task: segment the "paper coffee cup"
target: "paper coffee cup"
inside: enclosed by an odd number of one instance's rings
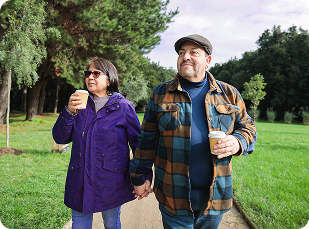
[[[216,145],[218,141],[218,140],[227,136],[226,135],[223,131],[212,131],[208,134],[210,145],[211,153],[215,155],[219,155],[214,153],[213,152],[215,143]]]
[[[88,91],[84,90],[76,90],[75,93],[79,93],[79,96],[83,102],[83,103],[76,106],[77,107],[84,109],[86,108],[89,94]]]

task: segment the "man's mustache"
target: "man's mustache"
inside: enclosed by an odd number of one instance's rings
[[[190,64],[194,65],[194,62],[192,61],[184,61],[179,65],[182,66],[184,64]]]

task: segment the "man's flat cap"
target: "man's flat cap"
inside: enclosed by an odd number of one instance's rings
[[[195,34],[192,35],[189,35],[185,37],[180,38],[175,44],[175,49],[178,54],[179,54],[179,50],[182,46],[184,43],[189,42],[193,42],[197,44],[203,48],[209,56],[212,52],[212,46],[208,39],[205,38],[205,37]]]

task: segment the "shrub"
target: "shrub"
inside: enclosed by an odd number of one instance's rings
[[[260,114],[260,110],[257,109],[255,112],[255,118],[254,115],[254,110],[253,109],[249,109],[248,112],[249,115],[255,122],[258,121]]]
[[[269,123],[273,123],[276,117],[276,112],[272,111],[267,111],[267,119]]]
[[[306,109],[302,109],[301,111],[301,115],[303,119],[303,120],[302,124],[307,125],[309,125],[309,111],[308,106]]]
[[[291,124],[293,119],[293,113],[291,112],[285,112],[284,117],[284,123],[287,124]]]

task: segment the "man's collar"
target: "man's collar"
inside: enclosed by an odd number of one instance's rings
[[[206,74],[209,81],[210,89],[213,90],[217,90],[220,94],[222,91],[216,82],[216,80],[210,72],[206,71],[205,76]],[[175,91],[176,89],[180,91],[182,91],[183,90],[179,82],[179,74],[178,72],[169,86],[169,90],[171,91]]]

